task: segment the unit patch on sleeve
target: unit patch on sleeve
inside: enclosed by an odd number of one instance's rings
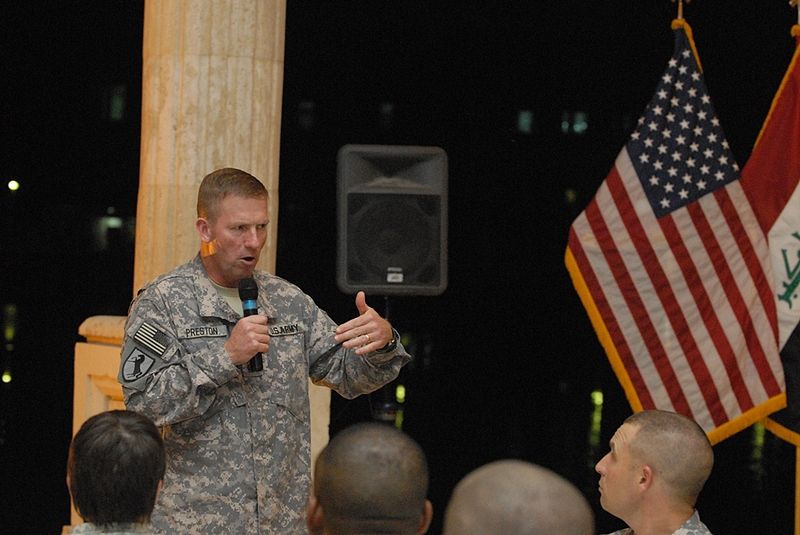
[[[124,387],[139,391],[145,390],[152,374],[161,369],[167,366],[167,363],[148,349],[142,346],[134,339],[129,339],[122,351],[122,362],[118,376],[118,380]]]
[[[154,358],[135,348],[126,356],[122,366],[121,375],[123,380],[127,383],[135,381],[148,373],[156,362]]]

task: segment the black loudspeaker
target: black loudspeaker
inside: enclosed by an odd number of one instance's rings
[[[369,294],[388,295],[440,295],[447,285],[447,155],[440,147],[368,145],[345,145],[338,152],[337,191],[338,223],[337,260],[337,284],[341,291],[352,294],[362,289]]]

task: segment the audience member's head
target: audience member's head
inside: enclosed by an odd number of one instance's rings
[[[691,516],[698,496],[710,474],[713,466],[713,451],[707,436],[696,422],[677,413],[657,410],[649,410],[636,413],[626,419],[615,433],[610,442],[610,451],[597,463],[596,470],[600,475],[601,505],[605,510],[626,522],[632,529],[669,516],[677,526]]]
[[[432,507],[427,498],[429,477],[426,458],[420,446],[406,434],[386,424],[374,423],[360,423],[340,431],[321,452],[315,465],[313,488],[308,504],[307,523],[311,534],[343,535],[377,533],[402,535],[426,533],[432,517]]]
[[[443,535],[553,535],[594,535],[594,515],[590,506],[582,494],[567,480],[546,468],[520,460],[500,460],[482,466],[469,473],[456,486],[446,507]]]
[[[159,487],[165,471],[165,452],[161,436],[156,426],[146,417],[130,411],[116,410],[100,413],[86,420],[74,437],[70,446],[67,470],[67,484],[76,509],[84,521],[100,526],[105,526],[120,523],[147,523],[154,506]]]

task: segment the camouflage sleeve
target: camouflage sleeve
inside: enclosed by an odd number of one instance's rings
[[[316,384],[329,387],[348,399],[374,391],[396,378],[402,366],[412,359],[399,341],[392,351],[376,351],[364,356],[357,355],[354,351],[345,349],[333,339],[335,325],[325,312],[314,305],[311,311],[310,327],[310,379]]]
[[[215,343],[203,342],[187,347],[176,334],[175,322],[167,302],[156,288],[150,288],[135,300],[131,307],[125,329],[118,380],[122,384],[126,407],[147,416],[160,426],[176,423],[204,414],[213,404],[217,388],[231,380],[239,374],[239,370],[230,362],[224,350],[224,341],[227,337],[227,330],[223,331],[225,338],[213,339]]]

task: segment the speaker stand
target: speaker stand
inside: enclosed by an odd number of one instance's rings
[[[402,429],[403,414],[402,405],[396,400],[396,389],[399,378],[399,373],[397,378],[391,381],[377,390],[369,394],[369,398],[370,412],[373,420],[375,421],[392,425],[399,429]],[[384,318],[391,323],[390,316],[390,300],[388,295],[384,297]]]

